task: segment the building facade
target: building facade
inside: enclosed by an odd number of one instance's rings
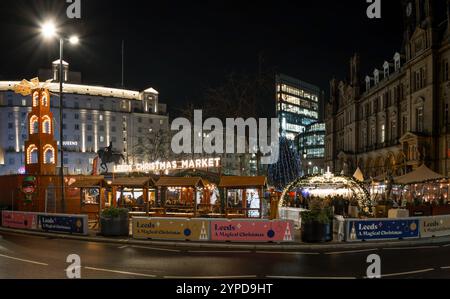
[[[128,164],[144,162],[145,157],[142,152],[142,148],[152,149],[152,144],[148,144],[152,139],[165,134],[169,135],[169,119],[167,113],[166,105],[159,102],[159,93],[151,87],[141,92],[137,91],[86,85],[81,84],[81,74],[69,71],[69,64],[64,61],[64,77],[66,81],[64,85],[63,112],[63,139],[65,174],[90,174],[92,170],[93,160],[98,150],[108,146],[111,142],[113,150],[123,154]],[[1,81],[0,86],[0,175],[23,173],[25,164],[24,146],[28,133],[26,126],[28,113],[32,111],[32,99],[13,92],[13,88],[19,81]],[[59,83],[50,83],[49,88],[52,100],[50,110],[53,115],[54,135],[59,146],[59,131],[60,125],[59,100],[57,96],[59,91]],[[54,61],[52,70],[40,72],[42,82],[48,78],[58,78],[58,71],[57,66],[60,61]],[[163,151],[168,152],[168,148]]]
[[[450,93],[449,71],[450,49],[450,26],[449,21],[450,7],[448,1],[440,0],[418,0],[414,1],[403,1],[404,15],[404,29],[403,46],[398,52],[363,79],[360,75],[360,57],[356,54],[350,59],[350,72],[348,81],[339,81],[332,79],[330,83],[330,99],[326,105],[325,118],[326,126],[325,155],[326,165],[336,172],[343,172],[350,176],[359,166],[366,178],[380,176],[387,174],[400,175],[411,171],[424,163],[436,171],[446,176],[450,174],[449,152],[450,138],[448,131],[450,127],[449,117]]]
[[[305,127],[305,131],[299,135],[299,152],[301,156],[302,160],[302,166],[304,174],[309,175],[323,174],[325,171],[325,163],[324,159],[325,157],[325,123],[319,122]]]
[[[286,75],[280,74],[276,76],[276,111],[280,126],[280,135],[284,136],[288,139],[293,141],[297,139],[299,134],[305,131],[306,126],[310,125],[319,121],[322,117],[323,93],[318,87],[288,76]]]

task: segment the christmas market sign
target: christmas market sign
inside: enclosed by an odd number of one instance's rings
[[[292,242],[294,239],[294,225],[292,221],[284,221],[252,220],[213,220],[211,223],[211,241],[259,242]]]
[[[47,231],[67,233],[74,234],[79,234],[88,235],[88,222],[87,215],[67,215],[63,214],[59,215],[53,214],[38,214],[38,218],[39,226],[42,230]]]
[[[134,217],[132,230],[134,239],[150,239],[173,240],[207,241],[209,241],[210,224],[208,220],[204,219],[184,219],[180,218],[176,219],[166,218],[154,218]]]
[[[129,165],[114,165],[114,171],[116,173],[144,172],[164,171],[169,170],[195,169],[216,168],[220,167],[221,158],[205,158],[203,159],[192,159],[177,161],[160,161],[149,163],[140,163]]]
[[[450,236],[450,216],[436,216],[434,217],[423,217],[420,219],[421,225],[421,231],[420,233],[421,237],[433,237]]]
[[[25,229],[36,230],[37,228],[37,213],[22,212],[2,211],[2,224],[0,224],[4,227],[20,229]]]
[[[31,203],[32,201],[32,196],[36,191],[37,188],[36,183],[36,177],[32,176],[28,176],[23,179],[23,180],[21,188],[22,191],[25,195],[25,200],[27,203]]]
[[[406,218],[404,219],[382,219],[360,220],[348,220],[347,227],[347,241],[351,242],[358,241],[383,240],[419,238],[420,236],[419,219],[415,218]]]

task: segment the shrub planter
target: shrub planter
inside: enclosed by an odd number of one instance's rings
[[[128,210],[124,209],[109,208],[104,210],[100,218],[101,226],[101,234],[104,236],[129,236],[129,225]]]
[[[333,240],[333,220],[329,223],[322,223],[315,221],[307,223],[303,223],[301,233],[302,241],[306,243],[318,243],[329,242]]]
[[[437,206],[432,206],[432,214],[433,216],[446,215],[450,215],[450,205],[435,205]]]

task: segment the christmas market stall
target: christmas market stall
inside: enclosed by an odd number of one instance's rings
[[[263,201],[264,189],[267,188],[267,179],[263,176],[252,177],[230,176],[222,176],[220,179],[219,188],[223,188],[225,196],[225,216],[228,218],[263,218],[264,214],[263,207]]]
[[[140,214],[149,215],[149,213],[154,214],[158,214],[159,209],[156,209],[156,192],[155,181],[150,177],[123,177],[119,178],[116,178],[112,180],[110,185],[112,189],[112,198],[113,200],[112,205],[129,209],[131,214],[135,213],[136,215]]]
[[[73,214],[87,214],[90,220],[97,220],[100,211],[105,205],[105,199],[106,183],[104,180],[103,176],[84,176],[82,177],[72,177],[68,178],[66,194],[66,213]]]
[[[394,178],[394,184],[401,186],[401,193],[399,197],[391,198],[397,205],[408,208],[411,216],[420,216],[443,215],[450,214],[449,195],[449,180],[443,176],[433,171],[423,164],[414,171],[399,177]]]
[[[157,206],[161,207],[165,216],[182,217],[192,217],[203,216],[204,214],[208,214],[209,209],[204,207],[209,207],[211,202],[209,197],[210,193],[207,188],[211,188],[208,183],[199,177],[172,177],[166,176],[161,178],[157,181],[156,186],[158,191]]]

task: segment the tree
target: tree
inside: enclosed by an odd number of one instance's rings
[[[292,182],[299,177],[300,177],[302,172],[301,167],[301,161],[299,156],[297,152],[293,146],[291,141],[284,137],[280,138],[279,158],[277,163],[269,165],[268,172],[268,176],[269,184],[273,186],[278,190],[283,190],[288,184]]]
[[[160,129],[154,132],[150,130],[143,134],[134,138],[136,141],[132,148],[133,156],[135,160],[137,159],[143,161],[152,162],[160,160],[164,160],[169,158],[169,134],[166,130]]]

